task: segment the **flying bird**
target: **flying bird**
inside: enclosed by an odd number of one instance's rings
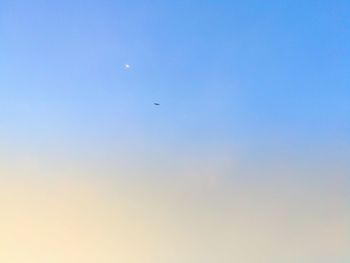
[[[159,106],[160,104],[155,102],[154,104],[155,106]]]

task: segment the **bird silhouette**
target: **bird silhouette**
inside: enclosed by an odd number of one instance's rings
[[[152,103],[156,106],[159,106],[161,104],[157,103]]]

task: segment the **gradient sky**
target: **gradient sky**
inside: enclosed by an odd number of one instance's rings
[[[128,229],[116,242],[126,251],[138,251],[152,262],[219,262],[266,263],[281,262],[316,263],[343,263],[349,261],[349,214],[348,200],[350,143],[350,19],[350,2],[345,0],[323,1],[271,0],[267,1],[191,0],[166,1],[106,0],[47,1],[1,0],[0,5],[0,144],[1,184],[10,190],[1,196],[0,205],[11,211],[3,223],[13,222],[7,233],[11,240],[8,250],[0,261],[13,263],[41,262],[36,256],[44,251],[43,262],[111,262],[117,259],[140,263],[140,258],[113,252],[114,235],[125,222]],[[75,250],[71,246],[91,237],[89,245],[100,243],[90,257],[84,244]],[[152,248],[134,244],[141,236],[145,243],[151,243]],[[95,228],[87,237],[79,226],[82,221],[86,229]],[[49,217],[54,213],[62,214],[62,224]],[[25,250],[26,259],[14,255],[17,250]],[[25,235],[13,235],[20,224]],[[38,193],[27,199],[25,193],[31,189]],[[21,246],[36,236],[31,248]],[[59,241],[50,242],[52,228]],[[45,227],[32,232],[27,230],[40,226],[42,219]],[[132,241],[123,247],[124,234]],[[112,221],[116,212],[123,219]],[[73,243],[64,247],[66,237]],[[135,206],[143,208],[134,215]],[[8,244],[5,235],[0,244]],[[91,222],[83,221],[90,216],[94,217]],[[76,220],[72,227],[69,222],[72,217]],[[70,235],[72,228],[76,230],[75,236]],[[62,255],[57,246],[65,250]]]

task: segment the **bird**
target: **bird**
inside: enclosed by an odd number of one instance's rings
[[[159,106],[160,104],[155,102],[153,103],[155,106]]]

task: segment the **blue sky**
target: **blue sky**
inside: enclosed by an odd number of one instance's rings
[[[270,140],[274,137],[295,140],[332,140],[340,137],[348,142],[349,124],[349,84],[350,54],[347,16],[350,6],[346,1],[153,1],[4,1],[1,5],[1,47],[3,51],[1,62],[2,121],[9,125],[2,131],[11,134],[18,126],[23,132],[51,136],[56,132],[80,138],[82,132],[89,133],[88,137],[117,139],[122,134],[142,134],[154,140],[162,138],[166,141],[180,140],[185,144],[198,139],[203,143],[218,140],[228,143],[237,141]],[[130,71],[123,68],[125,63],[132,65]],[[162,103],[158,109],[153,106],[154,101]]]

